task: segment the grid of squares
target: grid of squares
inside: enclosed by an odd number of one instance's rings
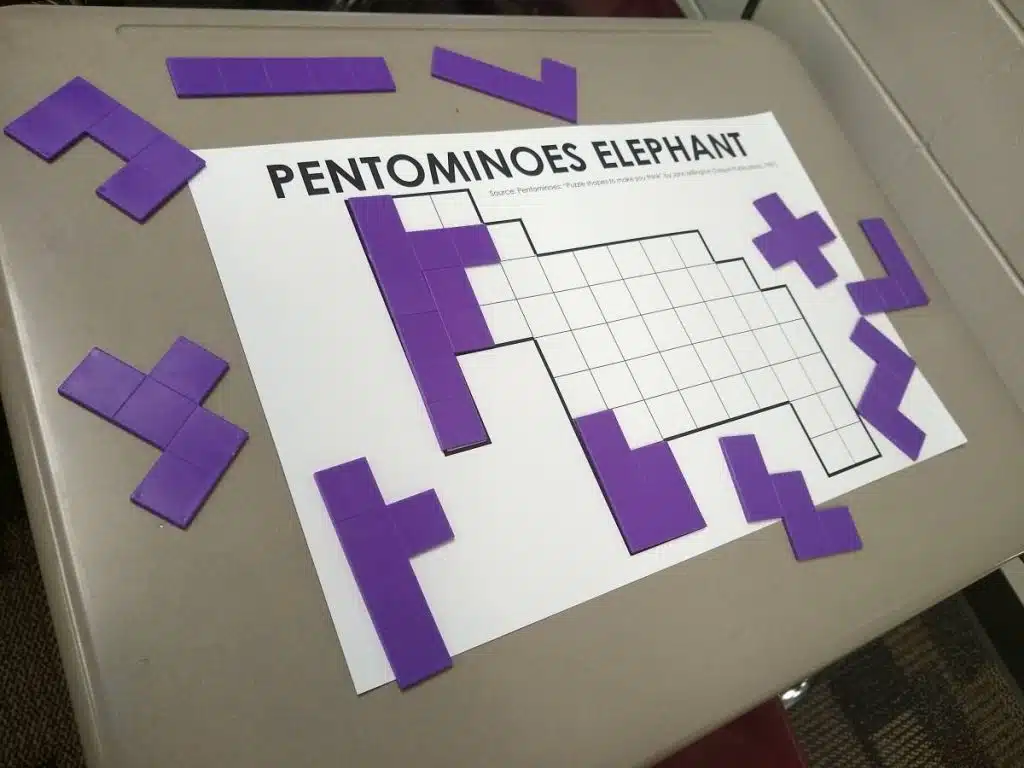
[[[743,259],[715,262],[698,231],[687,232],[538,256],[520,220],[487,224],[502,263],[466,270],[496,344],[534,337],[572,417],[613,408],[632,447],[678,436],[790,401],[828,473],[835,473],[877,456],[877,450],[787,288],[759,289]],[[480,223],[468,191],[396,199],[406,229],[422,229]]]

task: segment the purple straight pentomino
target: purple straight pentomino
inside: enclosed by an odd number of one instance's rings
[[[238,58],[198,57],[171,57],[166,60],[167,68],[178,98],[320,94],[375,92],[392,92],[397,89],[384,57],[302,57],[280,58],[252,57]]]

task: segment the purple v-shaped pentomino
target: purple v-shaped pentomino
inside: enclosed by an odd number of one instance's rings
[[[180,336],[147,375],[101,349],[94,348],[58,388],[60,394],[160,449],[162,453],[131,496],[133,502],[180,528],[187,528],[248,438],[247,432],[210,411],[201,405],[228,369],[227,362],[190,340]]]
[[[575,68],[555,60],[545,58],[541,60],[541,75],[539,80],[514,72],[444,48],[435,47],[432,58],[431,73],[433,77],[461,86],[574,123],[577,121],[577,74]]]
[[[368,462],[364,457],[317,472],[314,477],[364,602],[400,688],[407,688],[452,666],[452,660],[410,562],[411,558],[452,540],[454,535],[436,493],[430,490],[390,504],[385,503]]]
[[[865,315],[896,311],[929,304],[929,298],[892,232],[884,220],[880,218],[860,220],[859,225],[887,273],[886,277],[862,280],[848,284],[847,289],[859,312]]]
[[[181,98],[391,92],[397,89],[384,57],[298,57],[278,58],[256,57],[234,58],[200,57],[170,57],[165,62],[177,96]]]
[[[776,192],[753,201],[754,206],[769,226],[770,230],[754,238],[753,242],[773,270],[792,262],[797,263],[811,283],[819,288],[836,278],[837,274],[821,249],[834,240],[836,236],[819,212],[813,212],[796,218]]]
[[[88,135],[127,163],[100,185],[96,191],[100,197],[138,222],[142,222],[187,184],[206,164],[201,158],[81,77],[75,77],[5,127],[4,133],[49,163],[82,138]]]
[[[859,318],[850,340],[875,362],[875,366],[857,406],[857,412],[903,453],[916,461],[919,456],[926,438],[924,431],[900,411],[900,406],[916,367],[914,360],[896,344],[864,318]]]
[[[752,523],[782,519],[795,557],[800,561],[859,550],[862,544],[848,506],[816,509],[802,474],[798,471],[775,473],[769,472],[754,435],[739,435],[720,438],[720,445],[734,484],[745,518]]]
[[[662,440],[633,450],[629,446],[613,411],[609,410],[580,417],[575,420],[576,428],[630,554],[634,554],[704,528],[706,524],[669,444]]]

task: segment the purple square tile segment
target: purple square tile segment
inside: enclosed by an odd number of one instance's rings
[[[247,432],[203,407],[198,407],[192,413],[167,446],[166,451],[196,466],[215,469],[223,473],[248,439]]]
[[[189,526],[205,501],[212,492],[223,473],[214,469],[198,467],[165,451],[158,459],[131,496],[133,502],[183,530]]]
[[[436,229],[413,231],[408,233],[409,240],[421,269],[425,271],[460,266],[461,262],[454,242],[449,229]]]
[[[458,253],[462,265],[466,267],[479,266],[500,263],[500,258],[486,225],[480,224],[450,228],[446,230],[453,242]]]
[[[490,348],[494,345],[494,341],[482,312],[478,306],[459,308],[450,308],[443,306],[440,314],[454,351],[460,353],[476,351]]]
[[[409,358],[415,380],[424,402],[429,407],[433,403],[466,396],[469,392],[468,384],[465,379],[457,358],[453,355],[421,356]]]
[[[269,84],[269,93],[280,95],[294,95],[314,93],[313,85],[308,66],[308,60],[303,58],[266,58],[262,60]]]
[[[164,134],[153,125],[125,107],[118,105],[112,112],[99,122],[89,128],[87,132],[90,137],[123,160],[128,161],[139,154],[143,149]]]
[[[894,311],[929,304],[928,296],[887,224],[880,218],[860,220],[861,228],[887,273],[887,277],[864,280],[849,284],[847,288],[853,301],[862,315]]]
[[[577,122],[577,90],[576,69],[552,59],[543,59],[541,63],[541,78],[537,80],[437,46],[432,55],[431,73],[433,77],[571,122]]]
[[[479,305],[464,268],[460,267],[450,267],[441,269],[428,270],[423,273],[433,298],[434,302],[438,309],[445,308],[459,309],[469,307],[479,307]]]
[[[224,95],[245,96],[266,95],[270,90],[270,83],[263,65],[263,59],[248,57],[246,58],[220,58],[217,64],[224,86]]]
[[[454,540],[454,534],[435,491],[429,490],[388,505],[387,511],[405,547],[406,557],[411,558]]]
[[[748,522],[754,523],[778,519],[783,513],[772,482],[772,477],[767,468],[754,435],[739,435],[720,438],[719,442],[733,481],[744,515]]]
[[[115,415],[112,420],[120,427],[160,449],[166,449],[172,440],[198,406],[195,402],[148,376],[128,399]]]
[[[206,97],[214,97],[227,95],[218,65],[219,59],[200,57],[171,57],[166,60],[167,69],[177,96],[181,98]]]
[[[230,367],[226,361],[195,342],[185,337],[179,337],[151,370],[149,376],[197,403],[201,404],[212,391]]]
[[[394,318],[398,333],[409,360],[413,362],[418,359],[452,355],[453,350],[439,313],[434,311],[413,315],[407,315]]]
[[[393,92],[397,89],[384,57],[337,57],[335,58],[312,59],[310,67],[313,81],[318,92],[325,93]]]
[[[141,384],[146,377],[142,372],[104,351],[94,347],[58,388],[58,392],[66,398],[102,417],[111,419]]]
[[[835,240],[835,235],[818,211],[796,218],[777,194],[773,194],[754,200],[754,205],[771,229],[753,239],[755,245],[772,268],[777,269],[791,262],[797,263],[814,286],[819,288],[836,278],[836,272],[822,252],[821,248]]]
[[[83,78],[75,77],[5,127],[4,132],[10,137],[48,162],[52,160],[82,137],[89,128],[102,120],[119,106],[117,102]]]
[[[336,525],[341,521],[363,514],[383,511],[385,504],[368,462],[364,457],[314,473],[314,479],[331,517]]]
[[[458,396],[427,404],[428,413],[435,435],[442,450],[448,452],[472,446],[484,444],[488,441],[487,433],[471,394],[467,393]]]

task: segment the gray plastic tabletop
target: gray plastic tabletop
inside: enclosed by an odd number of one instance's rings
[[[683,744],[967,584],[1023,548],[1024,420],[934,277],[927,260],[946,255],[908,253],[932,297],[931,305],[892,317],[918,363],[969,439],[969,444],[848,495],[865,545],[860,553],[807,564],[794,561],[781,526],[773,526],[457,657],[453,670],[405,693],[393,685],[356,697],[193,201],[186,191],[141,227],[96,197],[93,190],[121,161],[87,141],[49,165],[6,138],[0,146],[0,263],[2,267],[2,393],[83,739],[94,766],[509,766],[620,766],[641,764]],[[887,216],[903,243],[910,242],[793,55],[773,37],[751,25],[637,21],[403,17],[34,7],[0,10],[0,121],[6,123],[74,75],[82,75],[192,148],[346,137],[523,128],[554,124],[553,119],[431,80],[428,72],[431,47],[442,44],[527,72],[545,55],[579,68],[581,123],[634,122],[774,112],[867,275],[879,274],[877,261],[856,226],[862,216]],[[211,397],[210,408],[250,430],[251,440],[192,528],[183,534],[131,505],[128,494],[154,459],[154,450],[58,397],[57,385],[93,344],[115,350],[146,370],[179,333],[194,338],[229,359],[233,371]],[[171,55],[385,55],[399,85],[396,94],[179,101],[171,88],[163,60]]]

